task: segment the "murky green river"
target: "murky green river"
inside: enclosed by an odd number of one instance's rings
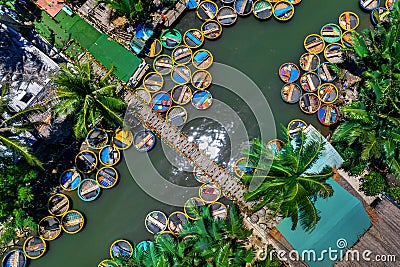
[[[166,159],[160,141],[155,148],[149,155],[150,159],[132,148],[127,151],[121,163],[117,166],[121,179],[115,188],[103,191],[96,201],[89,203],[81,201],[73,191],[70,195],[73,202],[73,208],[83,212],[86,220],[85,228],[76,235],[62,234],[58,239],[49,243],[47,253],[41,258],[30,262],[30,267],[94,267],[103,259],[109,258],[109,247],[114,240],[124,238],[136,243],[152,237],[144,228],[144,217],[152,210],[161,210],[168,214],[175,210],[181,210],[182,208],[170,206],[156,200],[143,191],[132,177],[127,165],[132,169],[135,177],[144,181],[148,178],[154,178],[155,172],[152,165],[167,179],[177,184],[198,186],[190,172],[180,171],[185,168],[172,168],[170,162]],[[300,118],[317,126],[325,133],[329,131],[318,123],[315,115],[306,115],[301,112],[297,104],[293,105],[285,104],[280,97],[280,89],[283,84],[276,73],[281,64],[288,61],[297,63],[300,55],[304,52],[303,41],[306,35],[319,32],[322,26],[328,22],[337,23],[338,17],[343,11],[350,10],[360,15],[362,22],[359,28],[367,27],[369,23],[368,15],[359,9],[357,0],[305,0],[295,8],[295,16],[288,23],[279,23],[273,17],[268,21],[260,22],[251,15],[245,18],[239,18],[235,25],[224,29],[221,38],[215,41],[206,41],[204,47],[213,53],[215,62],[223,63],[238,69],[249,77],[256,83],[267,100],[275,118],[275,125],[286,124],[293,118]],[[225,131],[219,123],[209,119],[197,119],[189,123],[183,130],[196,140],[215,148],[211,153],[219,155],[216,159],[223,164],[227,164],[238,155],[226,149],[236,142],[228,137],[230,129]],[[241,98],[231,90],[214,85],[210,90],[215,98],[234,108],[231,112],[238,114],[237,119],[243,120],[250,138],[258,136],[260,131],[249,108]],[[181,31],[200,26],[200,22],[191,10],[177,26]],[[159,192],[159,198],[170,197],[172,193],[164,186],[153,185],[153,189]],[[203,115],[208,117],[217,112],[213,111],[214,105]],[[271,137],[275,131],[272,124],[266,136]],[[180,197],[183,199],[190,196],[191,192]],[[173,153],[169,153],[171,158],[177,158]]]

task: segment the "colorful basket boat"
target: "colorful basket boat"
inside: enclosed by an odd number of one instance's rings
[[[164,80],[161,74],[154,72],[149,72],[145,77],[143,83],[145,89],[152,93],[155,92],[159,91],[163,87],[164,81]]]
[[[197,29],[190,29],[185,32],[183,40],[186,46],[193,49],[198,48],[203,45],[204,41],[204,37],[203,32]]]
[[[119,264],[114,261],[110,259],[105,259],[107,260],[103,260],[99,263],[98,267],[119,267]]]
[[[209,204],[208,208],[209,207],[211,215],[214,219],[224,220],[227,218],[228,214],[228,210],[226,206],[222,203],[218,202],[214,202],[214,203]]]
[[[148,231],[154,235],[165,230],[167,227],[167,217],[164,212],[158,211],[153,211],[148,214],[147,215],[145,221],[145,226],[147,230]]]
[[[321,102],[319,98],[316,94],[312,93],[304,93],[299,102],[300,109],[305,113],[308,114],[312,114],[317,112],[321,104]]]
[[[284,101],[288,103],[297,103],[300,99],[302,95],[302,91],[299,85],[295,83],[288,83],[284,85],[281,90],[281,96]]]
[[[205,202],[201,199],[196,197],[192,197],[187,200],[184,205],[184,211],[188,218],[189,218],[192,220],[198,220],[201,216],[201,207],[205,205]]]
[[[96,180],[90,179],[84,179],[80,184],[78,188],[78,197],[84,201],[89,202],[94,200],[99,196],[101,189],[100,185],[99,184]]]
[[[376,8],[380,6],[380,0],[360,0],[360,4],[361,8],[367,11],[371,11]]]
[[[273,14],[276,19],[280,21],[287,21],[291,19],[293,17],[294,13],[294,7],[290,2],[284,1],[278,1],[274,6],[273,10]]]
[[[161,113],[167,112],[170,108],[172,105],[172,99],[168,92],[161,91],[153,95],[151,103],[151,105],[154,111]]]
[[[203,184],[199,189],[199,195],[202,200],[206,203],[210,203],[215,202],[221,197],[221,194],[222,192],[218,185],[217,185],[213,183],[205,183],[207,184]]]
[[[323,62],[319,67],[318,70],[318,74],[322,81],[327,82],[332,82],[337,78],[337,74],[336,70],[332,64],[332,63],[327,62]]]
[[[182,34],[176,29],[166,29],[161,33],[160,40],[163,46],[164,47],[168,49],[173,49],[181,44],[182,40]]]
[[[66,213],[65,213],[61,219],[61,224],[62,228],[66,233],[71,234],[75,234],[82,230],[84,225],[84,218],[82,214],[79,211],[75,210],[71,210]]]
[[[75,165],[77,169],[79,172],[87,174],[93,172],[97,166],[98,162],[96,154],[94,152],[87,150],[81,150],[76,156],[75,161]]]
[[[251,174],[255,172],[255,167],[253,163],[249,161],[249,159],[245,157],[241,157],[243,158],[240,158],[236,161],[235,161],[233,169],[234,169],[234,173],[240,178],[241,178],[246,174]]]
[[[42,219],[41,220],[38,225],[38,233],[40,237],[47,241],[50,241],[55,239],[61,234],[62,230],[60,222],[55,216],[47,216]]]
[[[385,5],[386,8],[390,10],[394,9],[393,8],[394,3],[398,0],[386,0]]]
[[[108,189],[113,187],[117,184],[119,176],[117,170],[112,167],[103,167],[97,172],[96,177],[96,179],[98,183],[101,188]]]
[[[307,51],[312,54],[318,54],[324,51],[325,46],[325,42],[323,38],[319,35],[315,34],[311,34],[307,36],[304,41],[304,46]]]
[[[185,108],[178,106],[172,106],[168,111],[166,115],[166,120],[174,125],[174,126],[179,127],[185,124],[187,120],[188,116],[188,114]]]
[[[202,32],[205,38],[211,39],[215,39],[219,37],[222,33],[222,25],[217,21],[213,20],[209,20],[205,22],[204,22],[201,27]]]
[[[343,46],[340,44],[336,43],[332,43],[327,45],[324,52],[324,55],[327,61],[336,64],[343,63],[345,59],[345,56],[343,52],[342,53]]]
[[[192,97],[192,92],[191,88],[187,85],[176,85],[171,91],[171,96],[174,103],[180,105],[185,105],[189,103],[191,101]]]
[[[175,234],[179,234],[181,231],[183,226],[187,221],[188,219],[186,214],[178,211],[179,212],[173,212],[168,218],[168,223],[167,221],[168,227],[168,229]]]
[[[390,11],[387,9],[383,7],[376,7],[371,13],[371,21],[373,25],[376,25],[382,23],[389,23],[390,21]]]
[[[23,250],[25,254],[26,257],[30,259],[37,259],[44,255],[47,249],[45,240],[42,237],[38,236],[29,236],[25,241],[23,245]]]
[[[218,11],[218,7],[216,3],[206,0],[207,1],[203,1],[198,5],[196,13],[199,19],[203,21],[210,20],[214,19]]]
[[[191,83],[196,89],[203,90],[207,88],[211,85],[212,81],[212,77],[211,73],[206,70],[198,70],[194,72],[191,78]]]
[[[334,105],[329,105],[323,104],[318,111],[318,119],[322,125],[323,124],[325,126],[329,126],[333,125],[337,123],[339,119],[339,109]]]
[[[321,85],[321,80],[317,73],[311,72],[306,72],[308,73],[304,73],[300,78],[300,84],[303,90],[307,92],[313,92],[317,91],[318,87]]]
[[[300,76],[300,72],[299,68],[296,64],[289,62],[281,65],[279,69],[279,76],[283,82],[288,83],[292,83],[296,81],[299,77]]]
[[[235,0],[234,5],[234,7],[238,15],[242,16],[246,16],[250,14],[252,11],[253,1],[251,0]]]
[[[114,241],[110,247],[110,255],[112,259],[114,259],[124,257],[128,258],[132,256],[133,254],[133,247],[130,242],[124,239],[120,239],[115,241]]]
[[[81,176],[79,172],[75,169],[70,169],[65,171],[64,171],[60,177],[60,184],[63,190],[69,191],[76,190],[81,180]]]
[[[132,131],[126,129],[118,128],[114,134],[113,139],[113,144],[117,149],[122,150],[128,149],[132,144],[133,142],[133,135]]]
[[[15,250],[9,251],[4,257],[2,260],[2,267],[25,267],[26,265],[27,260],[23,250],[17,249]]]
[[[280,139],[273,139],[268,142],[266,146],[271,152],[274,155],[280,151],[283,148],[284,144]]]
[[[63,194],[55,194],[50,197],[48,201],[48,210],[51,215],[56,216],[61,216],[65,214],[68,210],[70,206],[70,204],[69,200],[67,196]]]
[[[120,160],[121,158],[121,154],[119,150],[115,147],[111,145],[105,147],[100,151],[99,155],[100,161],[103,165],[108,166],[113,166],[117,164]]]
[[[93,149],[100,149],[107,145],[108,141],[108,135],[106,131],[102,129],[96,128],[95,128],[90,131],[89,132],[86,138],[86,142],[89,147]]]
[[[347,31],[343,33],[341,42],[344,47],[351,48],[354,46],[353,35],[353,31]]]
[[[318,95],[320,99],[323,103],[329,104],[332,103],[337,100],[339,94],[338,89],[334,84],[330,83],[323,83],[318,89]]]
[[[330,43],[335,43],[341,40],[342,31],[340,27],[336,24],[330,23],[325,25],[321,28],[321,29],[320,33],[323,38],[325,42]]]
[[[347,11],[345,12],[343,12],[339,17],[339,24],[341,28],[347,31],[354,30],[358,27],[359,23],[359,19],[358,15],[353,12]]]
[[[219,23],[224,26],[230,26],[234,24],[237,20],[237,14],[235,10],[231,7],[227,6],[224,6],[219,9],[219,10],[216,18]]]
[[[308,126],[306,122],[300,119],[294,119],[289,122],[287,127],[288,133],[291,138],[293,138],[301,131],[305,130],[307,127]]]
[[[171,73],[171,78],[175,83],[180,84],[185,84],[189,82],[191,78],[191,71],[189,67],[185,65],[175,65]]]
[[[268,1],[264,0],[256,0],[258,1],[254,2],[252,10],[255,17],[261,20],[265,20],[269,18],[273,15],[273,8],[272,4]]]
[[[151,43],[150,41],[148,46],[147,44],[144,49],[144,51],[145,55],[149,57],[149,58],[153,58],[159,55],[162,51],[162,46],[161,42],[157,39],[154,39]]]
[[[317,69],[320,64],[320,59],[318,55],[309,53],[308,52],[303,54],[302,55],[299,60],[299,64],[301,69],[307,72],[314,71]]]
[[[212,94],[207,90],[198,90],[193,93],[193,96],[191,102],[193,106],[197,109],[202,110],[204,110],[208,108],[212,105],[213,99]]]
[[[207,69],[212,65],[213,61],[213,56],[211,52],[207,50],[203,49],[200,49],[193,54],[192,63],[196,69]]]
[[[173,50],[172,55],[173,61],[177,64],[186,64],[191,61],[192,57],[192,53],[193,55],[191,48],[190,48],[186,46],[182,45],[177,47]]]
[[[299,3],[303,0],[286,0],[289,2],[294,5],[300,4]]]
[[[153,62],[153,68],[158,74],[165,75],[169,74],[172,70],[173,66],[174,65],[173,60],[170,56],[163,54],[161,55],[159,55]],[[149,79],[148,83],[150,87],[151,85],[151,81],[156,81],[160,82],[160,79],[157,79],[156,75],[153,79]],[[160,87],[156,84],[156,88],[154,89],[149,90],[151,91],[155,91],[156,89]]]
[[[134,144],[136,149],[140,152],[147,152],[151,150],[155,145],[156,143],[156,138],[152,131],[146,130],[142,130],[135,133],[134,138]]]

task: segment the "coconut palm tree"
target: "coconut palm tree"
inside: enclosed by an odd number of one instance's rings
[[[102,78],[97,77],[94,73],[92,66],[90,62],[73,65],[67,65],[62,67],[60,73],[53,79],[57,87],[56,91],[59,102],[52,108],[56,116],[63,115],[73,117],[74,123],[74,132],[76,137],[79,138],[86,136],[90,128],[95,126],[102,120],[111,125],[119,124],[123,125],[122,114],[126,107],[125,101],[115,94],[116,84],[108,82],[113,68]]]
[[[307,231],[312,231],[315,227],[320,218],[318,212],[314,204],[313,199],[318,196],[324,198],[332,196],[333,190],[331,186],[325,182],[333,175],[331,167],[326,166],[319,170],[313,170],[313,166],[319,158],[324,148],[324,142],[322,139],[318,140],[312,140],[302,133],[298,134],[292,143],[289,139],[287,131],[285,128],[283,132],[285,144],[283,148],[275,153],[266,145],[258,140],[253,142],[250,150],[245,152],[253,162],[258,162],[255,173],[253,174],[245,174],[243,178],[245,183],[250,183],[252,180],[261,181],[259,186],[254,190],[245,193],[245,199],[250,200],[260,200],[254,207],[255,212],[265,206],[285,217],[290,217],[292,221],[292,230],[296,228],[299,221],[302,227]]]

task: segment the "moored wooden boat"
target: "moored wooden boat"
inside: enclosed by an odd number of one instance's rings
[[[185,108],[178,106],[172,106],[168,111],[166,115],[166,120],[173,124],[174,126],[179,127],[185,124],[187,120],[188,116],[188,114]]]
[[[183,84],[185,85],[178,85],[174,87],[171,91],[171,96],[174,103],[179,105],[183,105],[187,104],[191,101],[192,97],[192,92],[191,88],[187,85]]]
[[[353,35],[353,31],[347,31],[343,33],[341,42],[344,47],[346,47],[350,48],[354,46],[353,36],[351,35]]]
[[[343,46],[340,44],[336,43],[332,43],[327,45],[324,52],[324,56],[327,61],[336,64],[343,63],[345,59],[344,56],[345,56],[343,52],[342,53]]]
[[[107,260],[103,260],[99,263],[98,267],[119,267],[119,265],[114,261],[110,259],[105,259]]]
[[[281,96],[284,101],[288,103],[297,103],[302,95],[302,91],[299,85],[295,83],[288,83],[284,85],[281,90]]]
[[[174,65],[173,60],[169,55],[163,54],[161,55],[159,55],[153,62],[153,68],[157,73],[162,75],[166,75],[170,73]],[[160,79],[152,79],[152,80],[156,81]]]
[[[191,61],[192,55],[192,49],[186,46],[182,45],[177,47],[173,50],[172,55],[173,61],[177,64],[186,64]]]
[[[323,38],[319,35],[315,34],[311,34],[307,36],[304,41],[304,46],[306,50],[310,53],[314,54],[318,54],[324,51],[325,46],[325,42]]]
[[[133,247],[130,242],[124,239],[121,239],[114,241],[110,247],[110,255],[112,259],[114,259],[122,257],[131,257],[133,254]]]
[[[273,8],[272,4],[268,1],[264,0],[257,0],[253,5],[252,10],[255,17],[261,20],[265,20],[271,17],[273,13]]]
[[[182,34],[176,29],[166,29],[161,33],[160,40],[164,48],[173,49],[179,45],[182,41]]]
[[[50,197],[48,201],[48,210],[51,215],[56,216],[61,216],[65,214],[68,210],[70,206],[70,204],[69,200],[67,196],[63,194],[55,194]]]
[[[154,111],[161,113],[164,113],[168,111],[172,105],[172,99],[169,93],[164,91],[161,91],[153,95],[151,103],[151,105]]]
[[[154,235],[165,230],[167,227],[167,217],[164,212],[158,211],[153,211],[148,214],[147,215],[145,221],[145,226],[147,230],[148,231]]]
[[[196,69],[206,69],[210,67],[212,65],[213,61],[213,56],[211,52],[207,50],[203,49],[200,49],[193,54],[192,63]]]
[[[65,213],[61,219],[61,224],[62,228],[66,233],[71,234],[75,234],[82,230],[84,225],[84,219],[83,214],[76,210],[71,210],[66,213]]]
[[[299,60],[300,65],[299,63],[301,69],[307,72],[314,71],[317,69],[320,64],[320,59],[318,55],[309,53],[308,52],[303,54],[302,55]]]
[[[149,57],[149,58],[153,58],[159,55],[162,51],[162,46],[161,42],[157,39],[154,39],[154,40],[148,43],[148,45],[146,45],[144,49],[145,55]]]
[[[96,175],[96,179],[100,187],[103,188],[108,189],[114,187],[118,181],[118,174],[117,170],[112,167],[104,167],[100,168]]]
[[[288,63],[285,63],[280,66],[278,74],[282,81],[286,83],[290,83],[294,82],[298,79],[300,75],[300,71],[298,66],[295,64],[290,62],[286,62]]]
[[[78,188],[78,197],[84,201],[88,201],[87,202],[95,200],[99,195],[101,190],[100,186],[96,180],[90,179],[84,179],[80,184]]]
[[[185,65],[175,65],[171,73],[171,78],[175,83],[180,84],[184,84],[189,82],[191,78],[191,71],[189,67]]]
[[[212,94],[207,90],[198,90],[193,93],[193,94],[191,102],[193,106],[197,109],[202,110],[209,108],[212,104],[213,100]]]
[[[228,6],[224,6],[219,9],[219,10],[216,18],[219,23],[224,26],[229,26],[234,24],[237,20],[237,14],[235,10],[232,7]]]
[[[325,126],[329,126],[333,125],[337,123],[339,119],[339,110],[335,105],[329,104],[322,104],[318,111],[318,119],[322,125],[323,124]]]
[[[154,72],[149,72],[145,77],[143,81],[144,88],[150,92],[152,93],[155,92],[159,91],[163,86],[164,82],[164,80],[161,74]]]
[[[176,211],[178,212],[173,212],[168,218],[168,229],[175,234],[179,234],[181,231],[183,226],[187,221],[188,219],[186,214],[182,212]]]
[[[98,128],[93,128],[95,129],[90,130],[88,134],[87,135],[85,140],[88,146],[93,149],[100,149],[107,145],[108,141],[108,135],[106,131],[102,129]]]
[[[334,84],[330,83],[323,83],[318,89],[318,95],[321,101],[328,104],[332,103],[337,100],[339,94],[338,89]]]
[[[26,257],[30,259],[37,259],[44,255],[47,249],[45,240],[42,237],[38,236],[29,236],[25,241],[23,245],[23,250],[25,254]]]
[[[206,203],[210,203],[215,202],[220,198],[222,192],[219,186],[214,183],[210,182],[212,183],[207,183],[202,185],[199,189],[199,195],[202,200]]]
[[[156,138],[154,134],[149,130],[142,130],[135,133],[134,138],[134,144],[136,149],[140,152],[147,152],[151,150],[155,145],[156,141]]]
[[[204,22],[201,27],[202,32],[205,38],[211,39],[215,39],[219,37],[222,33],[222,25],[217,21],[213,20],[209,20],[205,22]]]
[[[145,89],[141,88],[139,88],[134,91],[134,93],[135,95],[140,97],[145,103],[150,104],[151,99],[151,95],[149,91]]]
[[[184,211],[188,218],[189,218],[192,220],[198,220],[201,216],[201,207],[205,205],[205,202],[201,199],[196,197],[192,197],[187,200],[184,205]]]
[[[371,11],[377,7],[381,6],[380,5],[380,0],[360,0],[359,2],[362,9],[366,10],[367,11]]]
[[[133,142],[133,134],[131,130],[120,128],[116,130],[113,137],[113,144],[117,149],[122,150],[128,149],[132,144]]]
[[[246,157],[242,157],[235,161],[234,166],[234,173],[240,178],[241,178],[246,174],[250,174],[254,173],[255,169],[255,167],[253,163],[247,158]]]
[[[284,145],[283,141],[282,141],[279,139],[272,139],[274,140],[270,140],[267,144],[267,147],[274,155],[282,149]]]
[[[339,17],[339,24],[341,28],[347,31],[351,30],[355,30],[358,27],[359,23],[359,19],[358,15],[353,12],[349,11],[344,11]]]
[[[300,78],[300,84],[303,90],[307,92],[313,92],[317,91],[318,87],[321,85],[321,80],[317,73],[311,72],[306,72],[308,73],[304,73]]]
[[[274,6],[273,10],[273,14],[276,19],[280,21],[287,21],[291,19],[293,17],[294,13],[294,7],[290,2],[284,1],[278,1]]]
[[[227,218],[228,213],[228,209],[227,208],[223,203],[218,202],[214,202],[210,204],[209,204],[208,208],[209,207],[211,215],[214,219],[219,219],[223,220]]]
[[[25,267],[26,265],[27,260],[23,250],[17,249],[10,251],[6,254],[2,260],[2,267]]]
[[[376,7],[371,13],[371,21],[373,25],[376,25],[382,23],[389,23],[390,19],[390,11],[387,9],[383,7]]]
[[[316,94],[312,93],[304,93],[299,102],[300,109],[305,113],[308,114],[312,114],[317,112],[321,104],[321,102],[319,98]]]
[[[199,169],[200,168],[195,167],[193,171],[193,175],[197,182],[198,181],[200,183],[206,183],[211,182],[211,178],[206,173]]]
[[[342,31],[340,27],[336,24],[330,23],[328,23],[321,28],[320,34],[326,43],[335,43],[341,40]]]
[[[78,171],[85,174],[90,173],[97,167],[98,162],[96,154],[94,152],[87,150],[81,150],[76,156],[75,161],[75,165]]]
[[[60,222],[55,216],[45,216],[38,224],[38,233],[40,237],[47,241],[50,241],[55,239],[61,234],[62,230]]]
[[[111,166],[115,165],[120,161],[121,157],[120,151],[115,147],[111,145],[105,147],[100,151],[99,155],[100,161],[103,165],[107,166]]]
[[[205,0],[200,3],[197,8],[196,13],[199,19],[205,21],[214,19],[218,11],[218,7],[217,4],[211,1]]]
[[[235,0],[234,5],[234,7],[238,15],[242,16],[246,16],[250,14],[252,11],[253,1],[251,0]]]
[[[196,89],[203,90],[207,88],[211,85],[212,81],[212,75],[206,70],[198,70],[194,72],[191,78],[191,83]]]
[[[204,36],[202,32],[198,29],[190,29],[185,32],[183,40],[186,46],[190,48],[198,48],[203,45],[204,41]]]
[[[65,171],[64,171],[60,177],[60,184],[63,190],[69,191],[76,190],[81,180],[81,176],[79,172],[75,169],[70,169]]]
[[[304,121],[300,119],[294,119],[289,122],[287,127],[288,133],[291,138],[294,138],[298,132],[305,130],[307,127],[307,123]]]
[[[324,62],[319,66],[318,70],[318,74],[322,81],[327,82],[333,82],[337,77],[337,73],[332,63],[328,62]]]

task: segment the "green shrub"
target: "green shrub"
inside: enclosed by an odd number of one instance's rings
[[[387,186],[386,182],[382,174],[378,172],[370,172],[369,174],[364,177],[364,181],[362,187],[363,187],[363,191],[370,195],[374,196],[385,190]]]
[[[400,187],[390,187],[386,189],[386,193],[393,198],[396,202],[400,203]]]

